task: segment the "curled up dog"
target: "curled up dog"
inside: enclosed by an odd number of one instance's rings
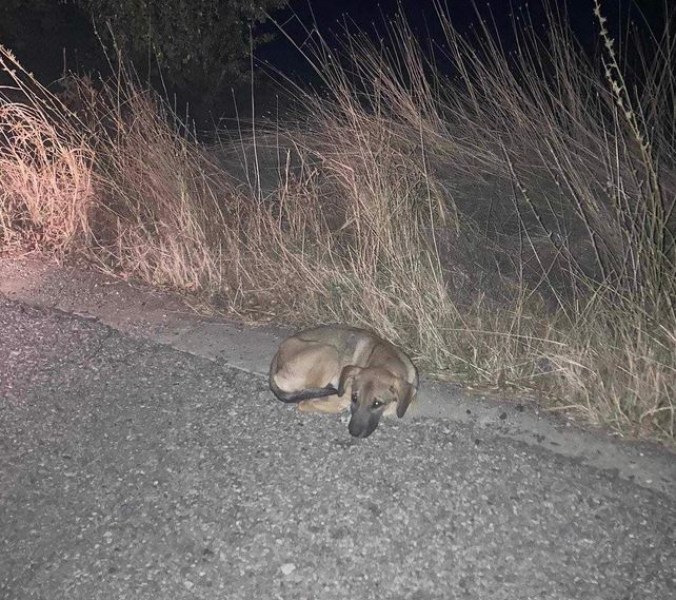
[[[403,417],[415,397],[418,386],[418,373],[410,358],[400,349],[368,330],[339,325],[325,325],[299,332],[283,341],[272,361],[269,378],[271,389],[280,401],[298,403],[299,411],[337,413],[350,408],[351,416],[348,429],[351,435],[362,438],[369,436],[377,427],[383,414]]]

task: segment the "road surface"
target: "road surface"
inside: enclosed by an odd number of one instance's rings
[[[535,446],[499,436],[495,428],[437,419],[388,420],[367,440],[353,440],[342,417],[301,414],[271,397],[265,379],[151,342],[133,339],[95,321],[0,298],[0,598],[4,600],[187,599],[499,599],[676,600],[676,501],[665,494]]]

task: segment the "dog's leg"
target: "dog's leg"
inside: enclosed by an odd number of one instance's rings
[[[335,395],[327,398],[320,398],[305,400],[301,401],[298,405],[298,410],[305,412],[331,413],[329,414],[339,413],[349,408],[350,400],[349,396],[340,397]]]

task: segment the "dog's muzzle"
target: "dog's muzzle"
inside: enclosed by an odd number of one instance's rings
[[[352,411],[352,415],[348,427],[349,432],[352,436],[360,438],[366,438],[377,428],[382,412],[380,411],[373,411],[367,408],[358,408]]]

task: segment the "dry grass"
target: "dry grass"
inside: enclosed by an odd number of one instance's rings
[[[311,121],[239,137],[237,148],[246,176],[235,177],[217,156],[186,133],[156,96],[143,90],[130,77],[96,88],[85,80],[75,80],[65,103],[19,72],[27,102],[2,102],[0,242],[6,247],[21,243],[60,251],[79,250],[109,269],[208,297],[214,305],[256,318],[273,318],[299,324],[336,320],[372,327],[409,349],[424,368],[441,376],[496,388],[535,389],[549,407],[575,409],[591,422],[607,424],[618,432],[673,441],[676,436],[676,308],[674,120],[673,37],[668,29],[646,56],[656,57],[642,65],[642,88],[630,87],[609,33],[602,29],[603,55],[591,63],[553,16],[547,37],[535,35],[527,23],[517,28],[518,53],[506,57],[487,28],[477,30],[474,41],[459,37],[441,9],[449,61],[457,66],[456,78],[446,80],[400,20],[392,26],[387,51],[353,35],[337,57],[319,40],[307,56],[324,79],[328,98],[298,91]]]
[[[71,248],[79,236],[87,234],[89,212],[94,200],[92,174],[94,155],[84,141],[81,133],[75,133],[72,128],[62,129],[61,109],[65,108],[56,102],[51,106],[42,105],[38,100],[44,90],[38,83],[30,80],[34,87],[23,87],[22,91],[33,97],[33,102],[0,102],[0,226],[0,250],[19,246],[28,246],[61,253]],[[20,68],[11,53],[4,53],[0,58],[0,66],[6,71]]]

